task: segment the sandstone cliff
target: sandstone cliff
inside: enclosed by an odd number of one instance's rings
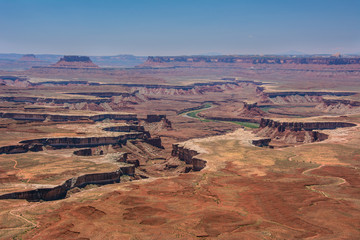
[[[360,113],[360,102],[356,101],[345,100],[331,99],[325,99],[319,104],[315,107],[319,110],[327,113],[340,114],[353,114]]]
[[[41,144],[44,146],[50,146],[56,148],[76,148],[93,147],[102,145],[121,144],[126,144],[127,140],[136,139],[145,139],[149,138],[143,133],[142,132],[138,133],[131,133],[122,135],[115,137],[89,137],[79,138],[75,137],[53,138],[46,138],[26,140],[19,142],[25,144]]]
[[[260,125],[260,129],[255,131],[258,137],[262,137],[271,138],[271,144],[277,143],[288,144],[309,143],[313,142],[322,141],[328,138],[328,135],[314,130],[335,129],[341,127],[351,127],[356,126],[356,124],[343,122],[281,122],[269,119],[261,119]]]
[[[198,116],[207,119],[222,121],[250,122],[259,123],[261,118],[267,115],[267,114],[257,107],[257,104],[250,104],[243,102],[234,102],[232,103],[220,104],[220,105],[213,107],[198,113]]]
[[[0,76],[0,86],[3,85],[7,86],[23,88],[28,87],[32,85],[32,83],[28,81],[29,80],[25,77],[9,76]]]
[[[53,188],[42,188],[29,191],[21,192],[17,192],[1,195],[0,199],[25,199],[29,201],[41,201],[39,200],[49,201],[61,199],[65,198],[68,191],[76,187],[82,188],[90,184],[95,184],[102,185],[120,182],[120,177],[124,175],[134,176],[135,172],[135,166],[133,165],[126,166],[120,167],[117,171],[113,172],[100,173],[88,174],[77,177],[72,178],[67,180],[62,184]]]
[[[260,139],[252,140],[252,144],[259,147],[265,147],[269,146],[269,142],[270,143],[272,139],[270,138],[263,138],[265,139]]]
[[[194,157],[199,154],[197,151],[190,149],[187,148],[178,144],[173,144],[172,156],[176,156],[177,157],[182,161],[183,161],[187,164],[191,165],[193,171],[199,171],[204,168],[206,167],[206,161],[199,158]]]
[[[260,122],[260,127],[263,128],[267,127],[272,128],[276,128],[280,131],[290,130],[293,131],[301,131],[303,130],[308,131],[315,130],[334,129],[344,127],[351,127],[356,126],[356,124],[343,122],[283,122],[277,121],[270,119],[266,119],[262,118]]]
[[[75,121],[84,120],[101,121],[105,119],[120,120],[132,121],[137,121],[138,119],[136,114],[104,114],[87,116],[81,115],[82,116],[76,115],[56,115],[48,114],[28,113],[0,113],[0,117],[3,118],[9,118],[17,120],[40,121],[48,120],[53,121]]]

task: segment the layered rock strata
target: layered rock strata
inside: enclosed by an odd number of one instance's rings
[[[280,131],[288,130],[295,131],[299,131],[303,130],[307,131],[316,130],[333,129],[345,127],[351,127],[356,126],[356,124],[344,122],[283,122],[277,121],[270,119],[266,119],[262,118],[260,122],[260,127],[263,128],[268,127],[272,128],[276,128]]]
[[[168,64],[171,63],[176,66],[185,66],[196,65],[196,63],[203,63],[215,65],[218,64],[272,64],[313,64],[336,65],[360,64],[360,58],[352,57],[332,57],[304,56],[293,57],[279,56],[233,56],[235,55],[228,56],[223,56],[152,56],[148,57],[147,61],[140,66],[172,66]]]
[[[17,192],[1,195],[0,199],[25,199],[29,201],[41,201],[39,200],[49,201],[61,199],[65,198],[68,191],[76,187],[81,188],[87,185],[92,184],[102,185],[116,183],[120,183],[120,177],[124,175],[134,176],[135,172],[135,165],[130,165],[121,167],[117,171],[113,172],[100,173],[88,174],[77,177],[72,178],[67,180],[62,184],[53,188],[41,188],[29,191]]]
[[[258,137],[262,137],[271,138],[271,143],[275,142],[284,144],[288,144],[309,143],[326,140],[329,136],[323,132],[313,131],[316,130],[335,129],[341,127],[351,127],[356,126],[356,124],[343,122],[281,122],[269,119],[261,119],[260,125],[260,129],[255,131]]]
[[[331,96],[350,96],[356,94],[356,92],[340,92],[318,91],[314,92],[298,91],[285,91],[283,92],[268,92],[264,93],[269,97],[272,98],[279,97],[283,97],[295,95],[304,96],[322,96],[326,95]]]
[[[41,144],[24,144],[20,145],[13,145],[0,147],[0,154],[10,154],[25,153],[29,151],[35,152],[42,151],[43,149],[43,145]]]
[[[108,127],[103,129],[104,131],[117,132],[129,132],[133,131],[138,132],[146,132],[144,126],[134,125],[123,125],[125,126],[120,126]]]
[[[177,157],[182,161],[183,161],[187,164],[191,165],[193,171],[199,171],[206,167],[206,161],[202,159],[194,157],[199,154],[197,151],[190,149],[187,148],[178,144],[173,144],[172,156],[176,156]]]
[[[3,118],[9,118],[17,120],[40,121],[50,120],[51,121],[61,121],[59,122],[68,121],[90,120],[95,121],[101,121],[105,119],[118,120],[123,120],[130,121],[132,120],[137,121],[138,119],[136,114],[104,114],[88,116],[80,115],[55,115],[49,114],[27,113],[0,113],[0,117]]]
[[[18,87],[23,88],[31,86],[31,84],[26,77],[10,76],[0,76],[0,87],[1,85],[5,86]]]
[[[335,99],[324,99],[321,103],[316,106],[317,109],[322,111],[324,112],[336,114],[353,114],[360,113],[360,102],[358,101],[343,100]]]
[[[263,138],[265,139],[260,139],[252,140],[252,144],[259,147],[265,147],[269,146],[269,144],[271,140],[271,138]]]
[[[75,137],[53,138],[46,138],[27,140],[22,141],[19,143],[26,144],[41,144],[44,146],[50,146],[56,148],[76,148],[93,147],[102,145],[106,145],[125,144],[127,140],[134,139],[145,139],[148,137],[143,133],[129,133],[131,134],[126,134],[114,137],[91,137],[79,138]]]

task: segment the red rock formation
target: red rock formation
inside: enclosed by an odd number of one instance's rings
[[[156,147],[161,148],[163,149],[164,147],[162,145],[161,138],[159,137],[155,137],[151,138],[152,137],[145,139],[145,142]]]
[[[86,148],[88,149],[81,149],[73,152],[74,155],[81,156],[92,156],[92,149],[90,148]]]
[[[319,103],[323,101],[323,98],[320,96],[311,96],[307,95],[303,96],[299,95],[295,94],[297,95],[282,96],[278,96],[274,98],[270,98],[270,100],[272,103],[279,104],[300,104],[315,103]]]
[[[280,131],[290,130],[293,131],[303,131],[301,130],[309,131],[313,130],[334,129],[344,127],[351,127],[356,126],[356,124],[343,122],[281,122],[270,119],[266,119],[262,118],[260,123],[260,127],[263,128],[267,127],[272,128],[276,128]]]
[[[74,148],[93,147],[102,145],[121,144],[125,144],[127,140],[136,139],[145,139],[149,138],[145,134],[140,132],[141,133],[131,133],[114,137],[90,137],[78,138],[74,137],[52,138],[46,138],[27,140],[22,141],[19,143],[26,144],[41,144],[45,146],[49,146],[57,148]]]
[[[222,121],[233,121],[248,122],[259,123],[261,118],[266,116],[267,114],[257,107],[257,104],[250,104],[243,102],[233,102],[235,101],[224,104],[221,104],[217,106],[208,109],[199,113],[198,112],[198,116],[207,119]]]
[[[123,125],[125,126],[120,126],[108,127],[103,129],[104,131],[117,132],[129,132],[133,131],[138,132],[145,132],[145,130],[144,126],[134,125]]]
[[[30,143],[30,144],[12,145],[8,146],[4,146],[0,147],[0,154],[10,154],[25,153],[29,151],[36,152],[44,150],[42,149],[43,145],[38,143]]]
[[[0,85],[10,86],[14,87],[18,87],[23,88],[28,87],[32,85],[28,80],[28,79],[24,77],[10,76],[0,76]]]
[[[199,171],[204,168],[206,167],[206,161],[202,159],[193,157],[199,154],[197,151],[190,149],[183,147],[185,146],[181,146],[178,144],[173,144],[172,156],[176,156],[177,157],[182,161],[183,161],[187,164],[192,165],[192,167],[191,167],[193,171]]]
[[[206,167],[206,163],[207,163],[206,161],[199,158],[193,157],[192,160],[193,170],[195,171],[199,171]]]
[[[135,165],[130,165],[121,167],[117,171],[113,172],[101,173],[88,174],[66,180],[63,184],[53,188],[42,188],[29,191],[12,193],[1,195],[0,199],[25,199],[29,201],[38,201],[42,200],[49,201],[65,198],[68,191],[76,187],[82,188],[90,184],[97,184],[101,185],[114,183],[116,182],[120,182],[120,177],[124,175],[134,176],[135,172]]]
[[[269,146],[269,144],[271,140],[271,138],[266,138],[262,139],[252,140],[252,144],[259,147],[264,147]]]
[[[126,160],[126,163],[133,164],[135,167],[139,167],[140,165],[140,163],[138,159],[133,159],[135,160],[132,159],[128,159],[130,160]]]
[[[88,116],[70,115],[56,115],[48,114],[26,113],[0,113],[0,117],[3,118],[9,118],[17,120],[41,121],[47,120],[54,121],[77,121],[82,120],[101,121],[105,119],[120,120],[130,121],[132,120],[136,121],[138,119],[136,114],[104,114]]]
[[[148,125],[152,123],[162,123],[162,128],[170,129],[172,128],[172,124],[170,120],[167,119],[166,115],[147,115],[147,118],[143,120],[145,120],[145,124]]]
[[[256,130],[257,136],[270,138],[274,141],[281,143],[290,144],[305,143],[309,143],[318,141],[322,141],[328,138],[328,135],[320,132],[312,131],[318,129],[320,130],[325,129],[333,129],[341,127],[351,127],[356,126],[355,124],[343,122],[282,122],[276,121],[269,119],[261,119],[260,125],[260,129]]]
[[[324,112],[336,114],[351,114],[360,113],[360,102],[356,101],[345,100],[331,99],[331,100],[326,99],[316,106],[317,109],[322,111]]]

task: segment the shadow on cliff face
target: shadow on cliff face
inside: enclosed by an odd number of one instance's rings
[[[51,138],[44,138],[27,140],[21,141],[19,145],[5,146],[0,148],[0,154],[10,154],[25,153],[29,151],[42,151],[44,147],[48,150],[54,149],[73,148],[79,148],[88,147],[84,149],[75,150],[73,153],[77,156],[95,156],[106,155],[107,160],[120,166],[117,171],[111,172],[86,174],[68,179],[61,185],[51,188],[42,188],[21,192],[17,192],[1,195],[0,199],[25,199],[29,201],[38,201],[42,200],[46,201],[62,199],[66,197],[68,192],[80,188],[90,185],[102,185],[147,178],[147,176],[140,174],[135,174],[135,168],[140,166],[139,160],[134,158],[138,154],[142,154],[145,159],[156,156],[150,152],[159,151],[163,150],[160,137],[151,137],[150,133],[142,126],[134,125],[126,125],[106,128],[103,130],[117,132],[121,132],[124,134],[114,137],[89,137],[79,138],[75,137]],[[162,116],[152,120],[155,122],[164,118]],[[123,152],[122,147],[127,147],[128,152]],[[134,155],[128,160],[128,153]]]
[[[269,119],[261,119],[260,128],[254,132],[260,137],[266,137],[261,141],[253,142],[254,145],[259,146],[269,146],[269,144],[274,143],[278,145],[287,144],[296,144],[317,142],[325,140],[329,137],[327,134],[313,130],[320,130],[333,129],[347,127],[352,127],[356,126],[356,124],[344,122],[282,122],[276,121]]]
[[[103,185],[117,183],[121,182],[121,177],[126,175],[130,177],[130,180],[135,180],[139,178],[135,176],[135,166],[133,165],[126,166],[120,167],[117,171],[113,172],[99,173],[82,175],[82,176],[72,178],[67,180],[62,184],[53,188],[42,188],[29,191],[17,192],[1,195],[0,199],[25,199],[28,201],[42,201],[40,200],[49,201],[62,199],[66,197],[69,190],[76,188],[83,188],[88,185],[92,184],[99,185]]]

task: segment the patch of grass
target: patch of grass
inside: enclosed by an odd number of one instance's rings
[[[198,113],[202,111],[211,107],[212,107],[212,104],[208,103],[204,103],[206,104],[203,104],[202,108],[197,110],[192,111],[185,113],[187,116],[194,118],[200,119],[201,118],[197,116]]]
[[[208,103],[204,103],[206,104],[203,104],[203,109],[204,109],[212,107],[212,104]]]
[[[212,122],[212,120],[206,119],[199,119],[203,122]]]
[[[197,111],[192,111],[185,114],[188,116],[194,118],[200,119],[197,115],[198,113],[202,111],[203,110],[195,110]]]
[[[229,122],[243,126],[249,128],[259,128],[260,124],[256,123],[247,122],[233,121],[229,121]]]
[[[266,106],[268,107],[260,107],[261,110],[267,113],[270,112],[268,111],[274,107],[270,107]]]
[[[282,160],[276,159],[275,162],[275,167],[282,169],[297,168],[314,168],[319,166],[320,165],[315,163],[309,162],[304,162],[294,161],[290,161],[286,159],[280,159]]]

